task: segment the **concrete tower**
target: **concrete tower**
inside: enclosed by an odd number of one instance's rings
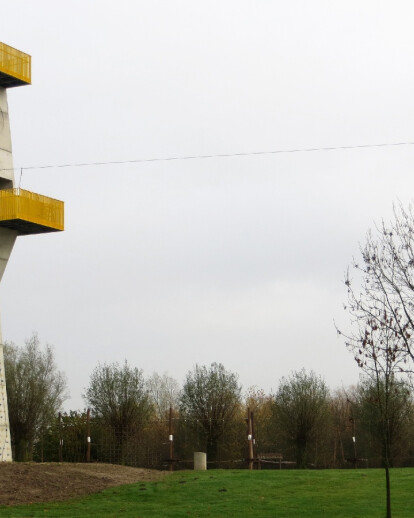
[[[64,226],[64,209],[63,202],[14,187],[14,180],[11,138],[7,97],[7,88],[31,84],[31,60],[30,56],[0,42],[0,283],[2,278],[16,239],[20,235],[35,234],[63,230]],[[11,461],[12,457],[4,364],[3,347],[3,341],[0,327],[0,461]]]

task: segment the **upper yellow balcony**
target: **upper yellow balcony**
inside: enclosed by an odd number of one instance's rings
[[[0,86],[6,88],[24,85],[27,84],[31,84],[31,56],[0,42]]]
[[[4,227],[17,230],[20,235],[36,234],[64,230],[64,202],[18,188],[10,189],[0,190],[0,227]]]

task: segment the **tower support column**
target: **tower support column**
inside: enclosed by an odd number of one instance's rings
[[[8,461],[12,461],[12,456],[10,432],[9,421],[5,375],[4,363],[3,346],[1,333],[0,329],[0,462]]]
[[[0,189],[13,187],[14,180],[11,139],[7,98],[7,92],[5,88],[0,87]],[[12,461],[12,456],[8,407],[7,399],[6,382],[4,363],[3,344],[2,332],[0,327],[0,462],[5,461]],[[17,231],[6,228],[0,228],[0,282],[4,273],[17,236]]]

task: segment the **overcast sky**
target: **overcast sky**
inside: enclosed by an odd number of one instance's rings
[[[279,378],[303,367],[322,375],[332,389],[358,382],[357,366],[334,329],[334,320],[346,327],[344,273],[372,224],[391,217],[393,201],[411,202],[414,191],[414,145],[77,167],[19,170],[23,167],[376,144],[414,141],[414,3],[405,1],[151,0],[74,0],[64,3],[53,0],[8,0],[2,5],[0,40],[32,55],[32,86],[8,90],[16,185],[65,201],[66,232],[18,238],[0,289],[3,338],[20,344],[36,330],[42,343],[54,344],[58,366],[67,374],[71,396],[65,408],[84,408],[81,395],[97,362],[127,361],[147,374],[167,372],[181,383],[193,365],[220,362],[239,375],[244,389],[254,384],[268,392],[277,388]]]

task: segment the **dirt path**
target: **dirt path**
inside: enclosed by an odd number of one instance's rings
[[[0,463],[0,505],[13,505],[29,503],[64,500],[73,497],[98,492],[109,487],[136,482],[160,480],[166,472],[106,464],[56,463]]]

